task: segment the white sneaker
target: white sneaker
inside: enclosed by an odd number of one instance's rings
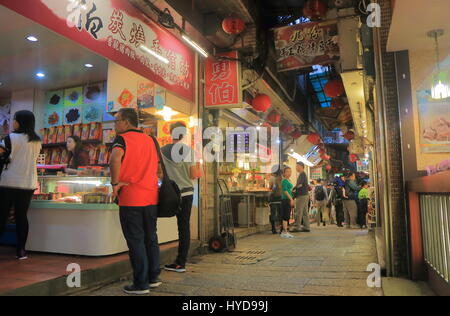
[[[279,235],[281,236],[279,237],[287,239],[290,238],[288,234],[287,233],[283,233]]]
[[[288,237],[286,238],[295,238],[292,234],[288,233],[287,234]]]

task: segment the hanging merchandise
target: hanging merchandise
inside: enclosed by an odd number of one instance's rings
[[[297,129],[290,135],[295,139],[297,139],[301,137],[302,135],[301,131]]]
[[[286,121],[280,128],[280,130],[282,133],[289,134],[293,131],[293,127],[290,122]]]
[[[325,154],[324,154],[320,156],[322,160],[326,161],[330,160],[330,156]]]
[[[320,136],[316,133],[310,133],[307,138],[307,139],[311,144],[318,145],[320,144]]]
[[[245,29],[245,22],[239,17],[234,16],[230,16],[230,17],[225,18],[222,23],[222,27],[225,32],[226,33],[230,35],[238,35],[242,33]]]
[[[353,140],[355,137],[355,136],[354,132],[350,131],[349,131],[343,135],[344,138],[349,141]]]
[[[271,106],[271,101],[270,97],[264,94],[258,94],[252,101],[252,106],[256,111],[261,112],[266,112]]]
[[[354,162],[358,161],[358,156],[355,154],[350,154],[349,159],[349,161],[352,163],[356,163]]]
[[[277,112],[274,110],[267,116],[267,120],[271,123],[275,124],[279,123],[281,119],[281,115]]]
[[[327,165],[326,168],[327,171],[331,171],[332,170],[332,166],[331,165]]]
[[[305,5],[303,11],[305,17],[310,19],[312,21],[320,20],[325,18],[328,10],[328,6],[327,1],[321,0],[308,0]]]
[[[324,88],[324,92],[328,97],[332,98],[336,98],[341,96],[345,93],[345,89],[343,83],[341,79],[330,79]]]

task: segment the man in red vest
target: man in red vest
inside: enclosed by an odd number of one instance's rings
[[[124,108],[115,115],[115,129],[118,135],[113,144],[110,166],[111,174],[111,184],[113,188],[113,196],[116,200],[120,208],[120,219],[123,232],[129,248],[129,254],[134,276],[134,281],[132,285],[124,287],[124,292],[128,294],[148,294],[150,288],[158,287],[161,283],[160,276],[160,253],[157,234],[158,177],[159,161],[157,150],[154,142],[151,137],[138,130],[138,115],[134,109]]]

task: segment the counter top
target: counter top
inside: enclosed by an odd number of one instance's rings
[[[50,209],[73,210],[109,210],[118,211],[119,207],[115,204],[90,204],[68,203],[60,203],[49,201],[41,201],[33,200],[31,204],[30,208],[35,209]]]

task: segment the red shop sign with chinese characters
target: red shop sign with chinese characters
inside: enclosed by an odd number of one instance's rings
[[[126,0],[22,0],[18,1],[0,0],[0,4],[66,37],[79,43],[89,49],[158,84],[181,97],[193,102],[195,101],[195,54],[173,35],[146,17]],[[166,62],[159,60],[149,53],[150,50],[165,58]]]
[[[217,54],[215,57],[211,57],[206,60],[205,71],[205,107],[211,108],[216,107],[229,107],[231,108],[242,107],[242,95],[240,83],[240,63],[236,60],[238,56],[237,50],[232,52]],[[225,57],[225,59],[219,58],[221,57]]]

